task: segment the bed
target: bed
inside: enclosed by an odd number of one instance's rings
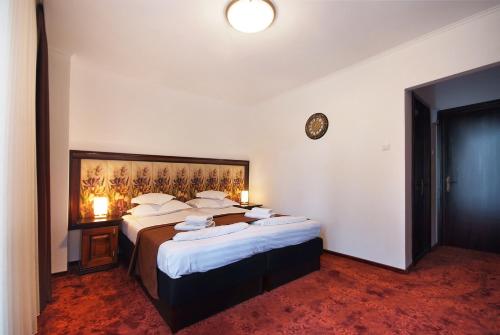
[[[156,258],[156,272],[157,289],[152,296],[148,287],[143,286],[147,295],[170,327],[174,332],[225,309],[318,269],[322,246],[319,223],[309,220],[305,222],[266,227],[251,225],[245,230],[232,234],[203,240],[178,242],[166,241],[159,246]],[[249,161],[199,159],[161,156],[84,152],[72,152],[70,163],[70,221],[83,217],[88,213],[87,187],[90,176],[95,179],[98,171],[105,170],[103,181],[96,184],[108,186],[104,190],[110,199],[123,199],[110,204],[111,211],[124,210],[130,206],[130,198],[138,194],[137,185],[147,190],[141,183],[144,179],[151,184],[150,190],[172,194],[184,201],[193,197],[192,187],[213,187],[209,182],[214,176],[218,182],[217,189],[226,191],[235,200],[240,190],[248,188]],[[216,216],[239,215],[245,211],[241,208],[230,207],[222,209],[190,209],[159,216],[139,218],[124,214],[119,239],[119,258],[126,263],[130,261],[138,235],[149,228],[181,221],[188,215],[199,215],[208,214]],[[164,180],[174,180],[178,184],[180,178],[185,178],[186,187],[166,190],[158,188]],[[128,194],[116,195],[117,175],[129,184],[123,188]],[[143,178],[148,170],[151,174],[150,178]],[[122,176],[128,167],[130,175]],[[195,184],[201,179],[206,185]],[[231,189],[224,189],[228,185],[233,185]],[[133,178],[140,175],[142,179]]]
[[[176,331],[222,310],[311,272],[319,269],[319,256],[322,251],[322,241],[320,237],[320,224],[311,220],[304,222],[265,227],[253,225],[240,232],[203,240],[176,242],[171,240],[163,243],[159,248],[157,257],[158,291],[159,299],[154,299],[149,293],[148,295],[172,330]],[[181,221],[185,216],[207,214],[216,216],[232,213],[241,213],[245,211],[239,208],[232,207],[221,209],[191,209],[155,217],[138,218],[128,215],[124,216],[120,238],[120,253],[128,264],[138,232],[147,227]]]

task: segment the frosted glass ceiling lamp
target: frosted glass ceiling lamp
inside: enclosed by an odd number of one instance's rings
[[[226,11],[226,16],[231,26],[238,31],[246,33],[254,33],[262,31],[269,27],[273,22],[275,18],[275,10],[274,6],[270,0],[233,0],[228,5]]]

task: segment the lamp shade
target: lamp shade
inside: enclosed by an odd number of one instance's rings
[[[243,204],[247,204],[249,201],[249,191],[247,190],[243,190],[240,195],[240,202]]]
[[[108,198],[106,197],[95,197],[93,203],[94,216],[97,217],[105,217],[107,216],[108,208]]]
[[[226,12],[226,14],[228,21],[233,28],[241,32],[248,33],[255,33],[264,30],[271,25],[275,17],[275,8],[270,0],[234,0],[229,3]]]

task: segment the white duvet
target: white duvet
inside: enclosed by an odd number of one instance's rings
[[[157,263],[160,270],[172,278],[178,278],[184,275],[199,272],[204,272],[230,264],[259,253],[287,246],[299,244],[320,236],[321,225],[314,221],[309,220],[302,222],[268,226],[251,225],[246,229],[225,235],[199,240],[177,242],[172,240],[164,242],[158,250]],[[234,207],[222,209],[192,209],[156,217],[136,218],[125,215],[122,230],[131,241],[135,243],[138,231],[143,228],[156,225],[181,221],[188,215],[216,215],[228,213],[240,213],[245,211]]]

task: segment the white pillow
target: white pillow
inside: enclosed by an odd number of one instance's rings
[[[226,198],[221,200],[211,199],[196,198],[188,201],[185,203],[193,207],[198,208],[225,208],[230,207],[235,205],[239,205],[239,203],[238,203]]]
[[[224,192],[211,190],[207,190],[209,191],[198,192],[196,195],[197,198],[211,199],[222,200],[228,196],[228,194]]]
[[[186,209],[193,208],[187,204],[177,200],[172,200],[162,205],[146,204],[142,204],[132,208],[128,212],[134,216],[139,217],[155,216],[167,214],[175,212]]]
[[[158,193],[149,193],[147,194],[143,194],[138,196],[134,198],[132,198],[131,203],[134,204],[147,204],[162,205],[167,202],[170,201],[176,197],[168,194]]]

